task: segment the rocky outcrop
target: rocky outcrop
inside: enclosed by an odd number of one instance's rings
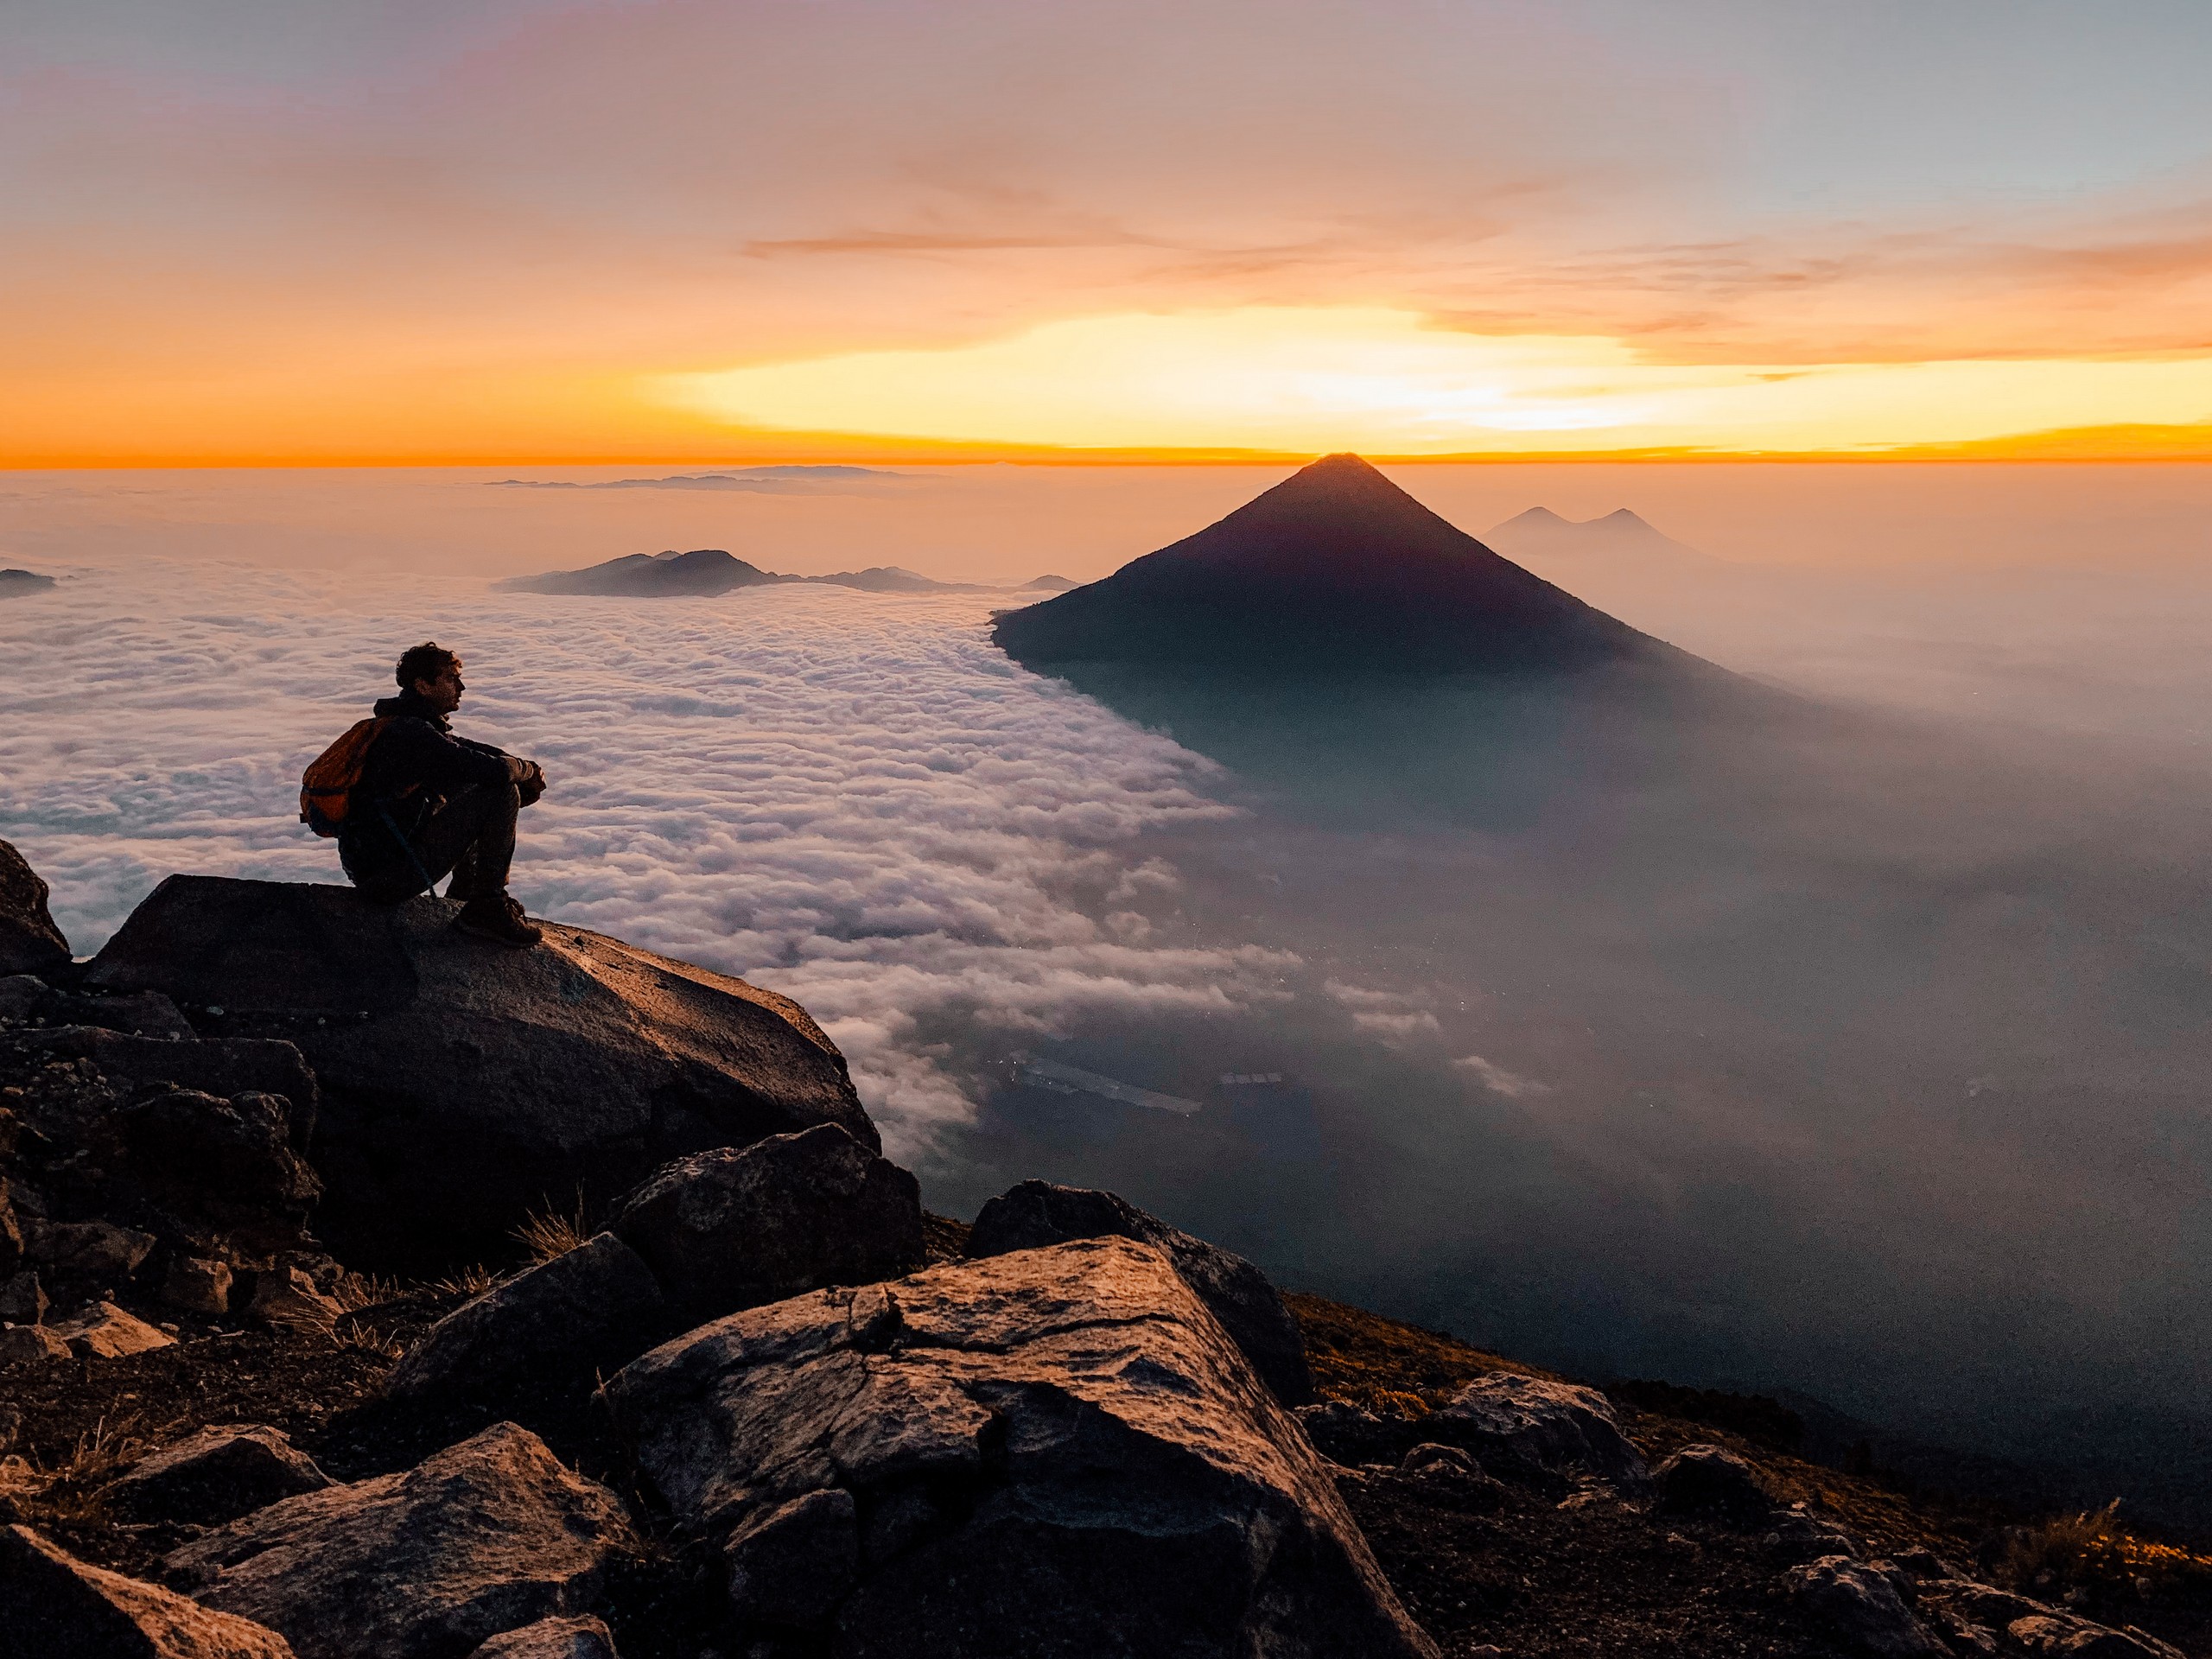
[[[87,1060],[105,1077],[140,1087],[181,1089],[226,1098],[251,1091],[284,1098],[298,1147],[304,1150],[314,1127],[317,1083],[297,1046],[285,1040],[257,1039],[179,1040],[79,1023],[21,1034],[16,1039],[25,1046],[62,1060]]]
[[[1286,1405],[1302,1406],[1315,1397],[1302,1338],[1276,1290],[1251,1262],[1165,1224],[1113,1193],[1028,1179],[988,1202],[978,1215],[967,1246],[969,1255],[984,1257],[1086,1237],[1123,1236],[1153,1244],[1166,1252],[1180,1274],[1240,1346],[1262,1377]]]
[[[0,840],[0,975],[47,974],[69,967],[71,956],[67,942],[54,921],[48,906],[49,889],[11,843]]]
[[[291,1102],[281,1096],[251,1090],[226,1099],[196,1090],[177,1090],[135,1103],[118,1115],[115,1126],[134,1183],[149,1201],[188,1221],[188,1231],[232,1237],[247,1249],[263,1253],[302,1248],[308,1243],[308,1221],[321,1192],[321,1182],[296,1146]]]
[[[285,1636],[302,1659],[438,1659],[467,1653],[489,1637],[550,1616],[590,1611],[598,1600],[609,1567],[635,1545],[618,1498],[603,1488],[569,1472],[533,1433],[500,1423],[404,1472],[292,1497],[210,1533],[170,1554],[163,1564],[171,1579],[206,1605],[261,1622]]]
[[[1651,1474],[1658,1509],[1666,1513],[1707,1515],[1745,1524],[1764,1519],[1775,1509],[1775,1499],[1749,1461],[1717,1446],[1694,1443],[1666,1458]]]
[[[2180,1649],[2133,1626],[2116,1629],[2018,1593],[1977,1582],[1939,1578],[1917,1586],[1917,1612],[1953,1637],[1952,1647],[1964,1652],[1999,1647],[2040,1659],[2185,1659]]]
[[[935,1268],[888,1285],[817,1293],[730,1316],[659,1348],[620,1372],[602,1391],[645,1484],[684,1529],[725,1549],[741,1636],[805,1627],[837,1656],[1107,1652],[1293,1656],[1429,1656],[1435,1650],[1399,1606],[1306,1439],[1160,1249],[1115,1236]]]
[[[648,1263],[675,1303],[696,1320],[770,1302],[830,1284],[855,1285],[901,1276],[919,1268],[925,1260],[922,1216],[916,1179],[831,1124],[770,1138],[747,1147],[707,1151],[670,1163],[624,1199],[609,1226]]]
[[[1649,1478],[1644,1461],[1620,1430],[1610,1402],[1599,1390],[1579,1385],[1507,1372],[1493,1372],[1471,1381],[1448,1405],[1421,1421],[1422,1438],[1461,1446],[1473,1453],[1490,1473],[1508,1479],[1562,1478],[1586,1473],[1618,1485],[1637,1488]]]
[[[111,1513],[132,1521],[167,1521],[195,1525],[219,1525],[283,1499],[329,1486],[332,1483],[311,1459],[294,1447],[283,1431],[259,1425],[222,1425],[204,1429],[151,1454],[101,1491],[102,1502]]]
[[[541,948],[497,951],[452,929],[453,906],[426,895],[394,908],[372,907],[347,887],[172,876],[143,903],[90,965],[86,982],[111,991],[157,990],[228,1032],[279,1034],[296,1043],[324,1087],[313,1158],[327,1188],[318,1230],[349,1262],[409,1266],[493,1253],[531,1210],[576,1194],[608,1199],[673,1156],[835,1122],[873,1151],[880,1143],[835,1047],[795,1003],[736,980],[576,929],[549,925]]]
[[[587,1386],[595,1374],[628,1361],[664,1334],[666,1310],[660,1287],[643,1261],[613,1233],[601,1233],[576,1248],[493,1287],[440,1320],[407,1351],[385,1382],[386,1395],[400,1400],[468,1399],[505,1404],[524,1389],[572,1382]]]
[[[0,1529],[0,1656],[7,1659],[293,1659],[293,1650],[277,1633],[243,1618],[203,1607],[157,1586],[135,1580],[79,1560],[28,1528],[12,1525]]]

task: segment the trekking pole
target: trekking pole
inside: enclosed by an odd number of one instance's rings
[[[399,829],[385,803],[380,800],[377,803],[378,812],[388,830],[406,854],[410,863],[424,885],[424,890],[435,893],[436,878],[432,877],[423,864],[411,843]]]

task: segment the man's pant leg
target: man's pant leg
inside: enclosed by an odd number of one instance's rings
[[[516,845],[519,795],[514,784],[471,786],[448,800],[424,824],[416,838],[417,855],[427,872],[437,880],[452,872],[454,880],[447,896],[462,899],[496,896],[505,891]]]

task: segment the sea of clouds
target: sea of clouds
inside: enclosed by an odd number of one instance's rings
[[[391,662],[402,646],[433,636],[465,652],[469,689],[459,729],[542,762],[552,787],[525,818],[514,886],[531,910],[755,980],[800,999],[841,1044],[894,1153],[913,1158],[939,1128],[972,1115],[971,1088],[918,1033],[950,1018],[1032,1041],[1086,1012],[1233,1007],[1280,994],[1281,954],[1254,946],[1187,947],[1152,941],[1132,899],[1174,887],[1174,869],[1132,847],[1147,831],[1231,816],[1203,786],[1209,763],[1052,683],[1018,671],[988,644],[980,602],[790,588],[673,603],[484,595],[480,581],[281,571],[238,563],[155,559],[71,569],[54,594],[0,607],[0,825],[54,887],[54,912],[79,953],[92,952],[168,872],[188,871],[300,880],[339,880],[334,849],[296,823],[297,779],[307,760],[391,687]]]

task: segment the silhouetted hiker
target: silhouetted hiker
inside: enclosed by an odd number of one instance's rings
[[[374,703],[372,719],[358,723],[310,767],[303,782],[302,818],[321,835],[336,835],[345,873],[364,895],[377,902],[397,904],[454,875],[447,896],[465,901],[455,927],[478,937],[518,948],[535,944],[543,935],[505,891],[516,842],[518,812],[543,794],[545,779],[537,764],[452,734],[448,720],[465,691],[459,657],[430,641],[407,650],[394,671],[401,692]]]

